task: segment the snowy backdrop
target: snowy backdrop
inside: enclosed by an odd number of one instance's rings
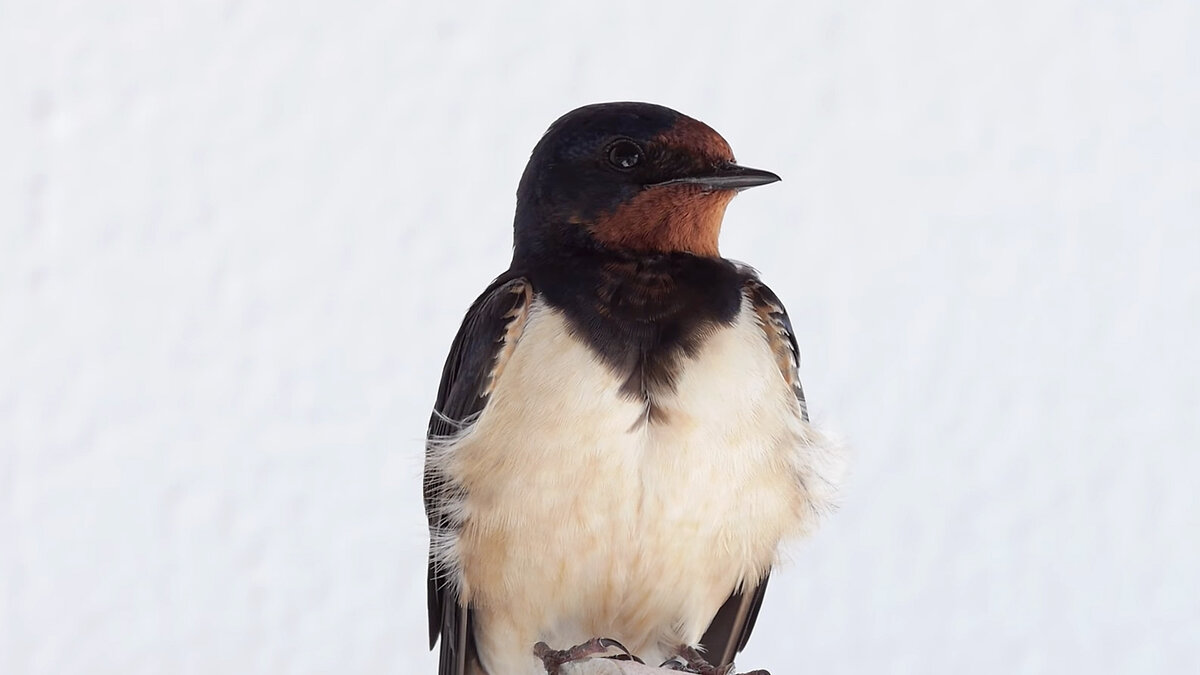
[[[743,664],[789,673],[1200,673],[1200,133],[1200,3],[1071,0],[1000,2],[556,3],[439,8],[435,2],[119,2],[0,0],[0,672],[7,674],[431,673],[424,610],[425,525],[419,495],[423,430],[448,344],[468,303],[508,263],[514,187],[531,147],[554,117],[582,103],[618,99],[662,102],[710,123],[730,140],[741,161],[781,173],[785,182],[740,196],[729,209],[723,240],[725,254],[757,266],[790,308],[803,354],[802,375],[816,421],[846,437],[856,451],[842,510],[777,573]]]

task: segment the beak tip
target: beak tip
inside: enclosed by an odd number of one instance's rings
[[[749,188],[780,182],[782,178],[774,172],[735,165],[727,168],[729,178],[739,192]]]

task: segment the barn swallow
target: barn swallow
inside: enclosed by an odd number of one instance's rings
[[[428,429],[424,494],[431,535],[428,585],[430,645],[441,639],[439,675],[533,675],[616,645],[652,666],[675,659],[702,672],[725,673],[750,636],[782,540],[809,531],[834,496],[836,452],[809,422],[798,376],[798,351],[791,323],[779,300],[750,267],[720,257],[718,237],[726,207],[739,191],[781,180],[775,173],[737,165],[728,143],[709,126],[670,109],[646,103],[605,103],[576,108],[553,123],[535,147],[518,187],[512,263],[471,306],[449,352]]]

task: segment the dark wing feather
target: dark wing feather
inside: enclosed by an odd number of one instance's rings
[[[804,393],[799,380],[798,371],[800,356],[792,325],[785,309],[779,299],[767,286],[756,279],[752,279],[747,283],[746,290],[777,360],[781,373],[792,388],[799,404],[801,416],[806,423],[809,419]]]
[[[757,618],[765,593],[769,576],[769,570],[749,592],[735,591],[717,612],[701,640],[701,644],[706,650],[708,659],[717,666],[730,665],[737,653],[744,649]]]
[[[495,280],[470,308],[452,345],[446,362],[429,426],[424,485],[425,506],[431,533],[448,531],[455,527],[444,512],[443,502],[453,497],[455,489],[431,461],[432,452],[439,440],[451,437],[471,423],[487,404],[494,376],[503,365],[523,327],[532,298],[532,288],[526,280],[511,272]],[[465,675],[469,663],[475,658],[470,609],[461,604],[452,579],[452,571],[442,570],[434,559],[432,540],[427,577],[430,649],[441,639],[439,675]]]
[[[736,589],[718,611],[701,640],[711,662],[719,666],[732,663],[737,653],[744,649],[755,624],[764,597],[769,576],[769,569],[752,589]],[[807,407],[798,375],[799,351],[789,317],[777,296],[764,284],[752,277],[746,284],[745,291],[756,312],[769,344],[775,354],[781,373],[794,391],[802,420],[808,421]]]

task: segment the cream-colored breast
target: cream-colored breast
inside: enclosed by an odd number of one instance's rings
[[[473,605],[480,658],[493,675],[542,672],[530,649],[538,639],[560,648],[598,636],[617,638],[649,662],[667,657],[670,645],[697,641],[720,605],[742,580],[752,582],[773,563],[780,540],[805,528],[833,494],[819,468],[826,450],[820,438],[801,420],[799,409],[747,301],[733,325],[714,331],[680,369],[672,391],[655,397],[656,415],[647,422],[645,402],[621,393],[622,378],[573,335],[564,315],[535,298],[526,327],[494,387],[490,402],[476,422],[442,453],[443,469],[465,496],[453,508],[462,529],[441,551],[451,569],[459,569],[462,597]]]

